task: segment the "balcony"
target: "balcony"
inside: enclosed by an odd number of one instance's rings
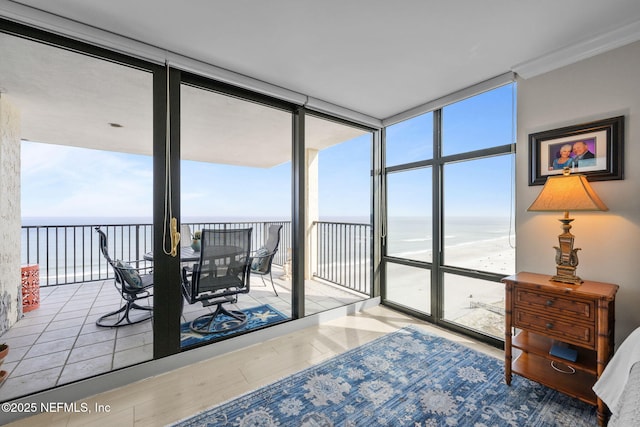
[[[95,224],[63,226],[25,226],[22,230],[22,263],[40,266],[40,307],[25,314],[2,338],[12,348],[3,366],[10,374],[0,392],[0,402],[149,360],[153,358],[153,334],[151,321],[119,328],[102,328],[95,325],[96,318],[121,306],[122,298],[113,285],[113,276],[99,250]],[[369,296],[369,270],[370,226],[365,224],[329,223],[322,222],[314,225],[314,267],[309,279],[305,281],[306,315],[353,303]],[[251,277],[251,293],[240,296],[235,308],[240,310],[265,304],[270,305],[287,316],[291,316],[291,280],[283,276],[291,234],[289,222],[277,222],[283,225],[280,248],[274,262],[273,276],[278,295],[258,277]],[[110,251],[114,259],[139,259],[153,247],[151,224],[113,224],[100,227],[108,233]],[[254,228],[252,247],[259,247],[264,241],[265,233],[272,222],[239,222],[235,223],[189,223],[192,230],[207,228]],[[190,320],[207,311],[200,304],[184,306],[182,322]]]

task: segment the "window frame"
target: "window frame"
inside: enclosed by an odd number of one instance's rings
[[[444,189],[443,179],[445,165],[463,161],[471,161],[488,157],[510,155],[515,159],[516,144],[515,137],[515,119],[516,115],[515,100],[516,82],[513,78],[508,81],[488,87],[480,85],[475,93],[472,87],[461,91],[462,96],[456,99],[454,95],[446,98],[451,102],[437,104],[437,108],[421,110],[414,110],[415,114],[409,117],[405,114],[396,116],[391,120],[386,121],[387,127],[413,117],[418,114],[427,114],[433,111],[433,159],[389,166],[383,165],[383,205],[385,222],[388,220],[386,213],[387,206],[386,181],[388,175],[414,169],[428,167],[432,167],[432,216],[433,220],[432,241],[432,263],[400,258],[387,255],[386,239],[382,239],[382,261],[381,266],[383,279],[381,293],[382,303],[411,315],[464,334],[499,348],[503,347],[504,341],[461,326],[444,319],[444,274],[451,274],[495,282],[500,282],[504,275],[485,271],[480,271],[459,267],[443,265],[444,237],[443,233],[444,217],[443,205]],[[474,150],[447,155],[442,155],[442,133],[443,109],[452,103],[502,87],[512,84],[512,142],[482,149]],[[431,270],[431,314],[426,314],[387,300],[386,267],[388,263],[401,264]],[[385,126],[382,151],[386,152],[386,130]],[[515,181],[515,173],[511,179]],[[514,215],[513,210],[510,215]],[[383,227],[387,227],[386,222]]]

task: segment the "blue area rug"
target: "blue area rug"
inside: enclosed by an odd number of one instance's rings
[[[439,426],[534,426],[538,427],[561,426],[596,426],[596,408],[515,375],[511,386],[506,385],[504,379],[504,362],[442,338],[423,333],[411,326],[390,334],[265,387],[179,422],[174,426],[232,426],[237,427],[260,426],[303,426],[308,427],[351,426],[407,426],[416,427]]]
[[[236,334],[243,331],[259,328],[270,324],[288,319],[288,317],[269,305],[256,306],[242,311],[247,314],[247,323],[242,327],[231,331],[209,334],[205,335],[194,332],[190,330],[188,322],[181,324],[181,347],[189,346],[203,342],[217,339],[226,336]],[[222,315],[218,317],[221,321],[228,320],[232,320],[228,316]]]

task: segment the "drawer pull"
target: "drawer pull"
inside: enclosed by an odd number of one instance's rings
[[[546,326],[547,329],[551,329],[553,328],[553,324],[551,323],[547,323]]]
[[[553,300],[547,300],[546,303],[547,306],[552,306],[553,304]]]

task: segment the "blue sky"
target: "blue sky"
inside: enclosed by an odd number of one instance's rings
[[[508,144],[515,142],[515,129],[513,121],[515,87],[508,85],[448,106],[443,109],[443,156]],[[512,202],[513,156],[498,156],[473,161],[453,163],[445,166],[444,175],[444,203],[445,215],[458,216],[509,216],[509,207]],[[433,114],[429,113],[394,125],[387,128],[387,165],[391,166],[433,158]],[[390,175],[389,181],[395,194],[389,196],[391,214],[406,216],[424,215],[431,212],[431,169],[400,172]]]
[[[24,141],[22,141],[22,198],[21,205],[23,217],[139,217],[150,218],[152,214],[152,157]],[[182,161],[182,187],[181,210],[184,217],[230,217],[291,218],[291,164],[287,163],[268,169],[225,165],[191,161]],[[321,151],[319,161],[319,204],[321,217],[354,216],[368,216],[370,205],[370,169],[371,136],[365,135]]]
[[[152,199],[152,159],[148,156],[144,156],[22,141],[21,188],[22,195],[21,206],[23,217],[62,217],[149,216]]]
[[[134,155],[24,141],[22,145],[22,217],[139,217],[150,218],[152,214],[152,160],[150,156]],[[291,163],[267,169],[212,164],[185,160],[182,164],[182,193],[181,208],[183,217],[234,217],[291,218]],[[365,135],[321,151],[319,161],[319,207],[321,220],[350,216],[368,218],[371,206],[370,179],[371,135]],[[443,113],[443,151],[444,155],[512,143],[515,132],[511,117],[513,109],[513,89],[510,85],[446,107]],[[511,202],[512,156],[501,156],[469,162],[461,162],[444,167],[445,213],[449,215],[503,215]],[[393,165],[432,158],[432,113],[389,127],[387,133],[387,165]],[[400,215],[423,215],[430,210],[431,179],[406,179],[398,174],[394,179],[393,212]],[[427,174],[403,172],[408,177]]]

